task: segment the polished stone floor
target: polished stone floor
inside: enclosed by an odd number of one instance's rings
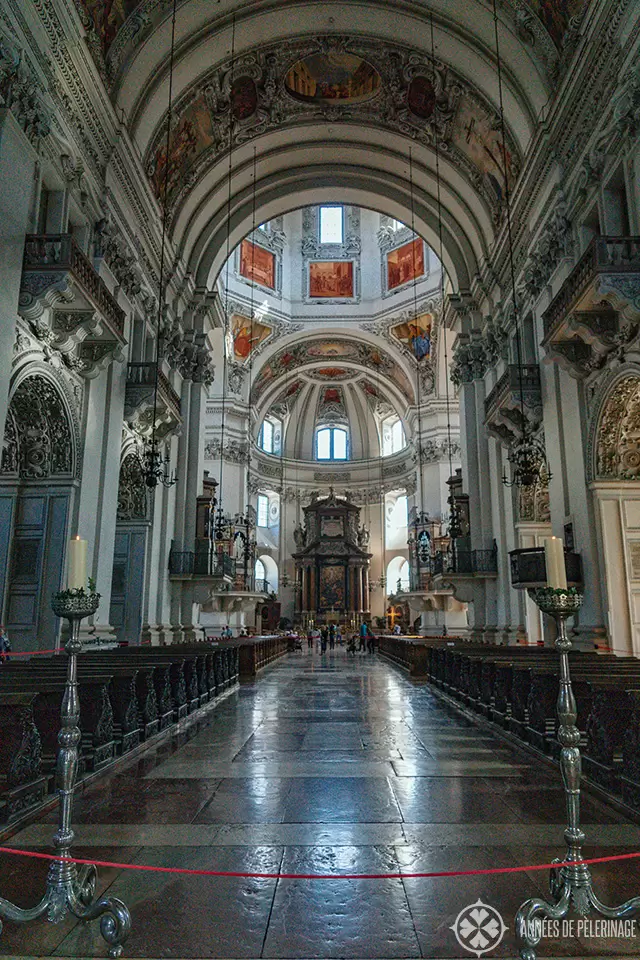
[[[341,650],[331,654],[293,653],[223,700],[201,720],[87,789],[76,804],[76,855],[109,861],[257,873],[411,873],[546,863],[562,853],[564,804],[555,772],[490,733],[386,662],[366,655],[350,658]],[[124,956],[156,958],[454,958],[474,956],[459,945],[451,928],[461,910],[479,899],[497,909],[508,929],[500,945],[487,956],[514,957],[513,918],[522,900],[546,892],[546,873],[530,872],[467,878],[328,880],[202,878],[101,868],[100,886],[130,905],[134,926]],[[57,926],[41,921],[20,929],[7,921],[0,943],[1,956],[95,957],[107,954],[95,923],[86,927],[67,919]],[[640,849],[640,828],[597,800],[584,797],[583,810],[590,857]],[[0,855],[0,894],[28,906],[42,893],[47,863]],[[539,957],[640,957],[639,938],[610,941],[573,937],[542,940]],[[640,890],[639,861],[594,867],[600,898],[616,902]],[[55,813],[51,813],[10,839],[11,846],[42,848],[49,844]]]

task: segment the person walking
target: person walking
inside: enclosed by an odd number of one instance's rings
[[[328,629],[325,623],[321,629],[321,652],[322,654],[326,653],[327,648],[328,636]]]
[[[334,623],[329,626],[329,648],[333,651],[335,648],[336,634],[336,627]]]
[[[363,620],[360,626],[359,635],[359,643],[358,652],[365,652],[366,648],[366,643],[368,632],[368,627],[366,621]]]
[[[312,652],[313,646],[314,632],[312,627],[307,628],[307,640],[308,650]]]
[[[369,654],[373,654],[375,651],[375,636],[371,630],[367,627],[367,650]]]

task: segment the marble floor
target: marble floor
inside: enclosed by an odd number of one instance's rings
[[[490,733],[386,662],[366,655],[350,658],[341,650],[326,655],[293,653],[226,698],[200,720],[88,788],[75,804],[76,855],[115,862],[261,873],[411,873],[546,863],[562,853],[564,806],[555,771]],[[99,887],[129,904],[134,924],[124,956],[156,958],[453,958],[475,956],[459,944],[451,928],[461,910],[480,899],[499,911],[508,929],[501,943],[486,956],[515,957],[513,918],[522,900],[546,893],[546,872],[528,872],[468,878],[328,880],[206,878],[101,868]],[[105,957],[97,923],[85,926],[68,919],[55,926],[42,920],[23,928],[7,922],[0,940],[0,956]],[[583,798],[589,857],[640,850],[640,828],[594,798]],[[539,957],[640,957],[640,938],[608,940],[575,935],[542,939]],[[27,906],[42,894],[47,863],[0,855],[0,895]],[[640,891],[640,861],[594,867],[599,896],[613,903]],[[56,815],[51,812],[10,839],[10,846],[47,849]]]

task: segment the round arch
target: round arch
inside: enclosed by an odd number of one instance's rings
[[[79,469],[78,440],[78,426],[64,390],[48,370],[30,365],[24,368],[14,382],[10,396],[5,427],[0,474],[29,482],[47,481],[54,477],[70,481],[76,477]]]
[[[595,431],[592,467],[594,479],[599,480],[632,481],[640,481],[640,368],[628,368],[608,385],[598,409],[598,414],[595,420]]]
[[[396,593],[399,582],[402,590],[409,591],[409,564],[406,556],[396,556],[391,559],[387,565],[386,576],[387,589],[390,594]]]
[[[336,202],[372,209],[405,222],[415,222],[415,231],[439,254],[439,244],[437,202],[432,172],[414,164],[414,193],[412,202],[408,171],[408,156],[378,156],[380,169],[371,166],[371,153],[367,165],[326,163],[321,159],[327,144],[314,144],[306,159],[297,156],[297,147],[286,150],[277,158],[279,168],[257,181],[255,198],[256,222],[264,222],[303,206]],[[189,198],[189,205],[198,209],[181,211],[174,225],[174,233],[181,238],[181,251],[188,260],[198,288],[213,288],[230,252],[251,232],[253,221],[253,190],[248,169],[245,177],[232,176],[233,193],[230,204],[224,194],[224,180],[213,184],[208,177],[199,183]],[[443,266],[456,290],[468,290],[493,237],[493,224],[487,210],[471,210],[463,196],[446,187],[442,179]]]
[[[265,579],[268,584],[268,591],[277,593],[279,584],[279,575],[278,566],[275,560],[269,554],[261,554],[256,560],[255,576],[256,580],[261,579]],[[264,569],[264,574],[261,573]]]

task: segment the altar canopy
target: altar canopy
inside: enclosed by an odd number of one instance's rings
[[[369,613],[369,567],[372,554],[368,553],[369,533],[360,522],[360,508],[344,497],[336,496],[332,489],[328,497],[313,500],[310,505],[304,508],[305,524],[294,532],[298,551],[292,555],[296,565],[296,579],[297,615],[305,622],[319,618],[354,621]]]

